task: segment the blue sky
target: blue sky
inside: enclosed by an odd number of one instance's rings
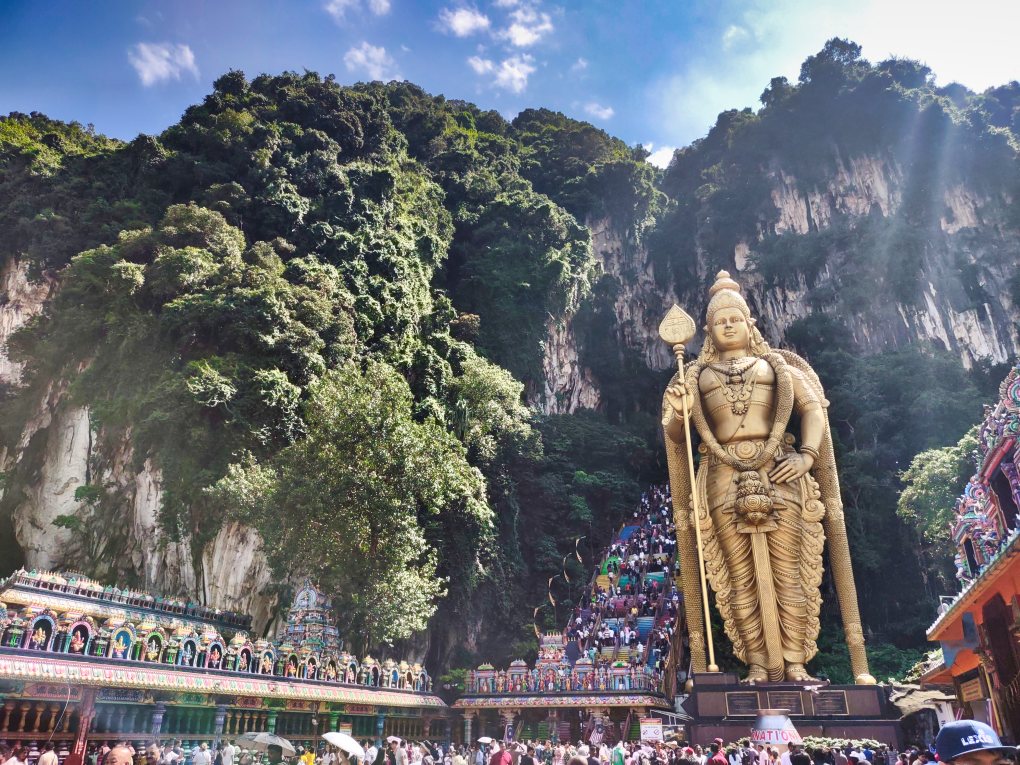
[[[525,107],[549,107],[592,122],[632,144],[651,146],[658,161],[667,160],[671,150],[704,135],[721,109],[757,105],[757,98],[773,75],[795,78],[801,61],[833,36],[850,37],[863,45],[865,56],[876,61],[893,54],[922,60],[934,69],[940,83],[958,81],[976,90],[1020,78],[1020,57],[1013,42],[1020,23],[1020,2],[1009,0],[691,0],[662,1],[446,0],[442,2],[399,0],[294,0],[290,1],[180,0],[173,2],[78,2],[0,0],[0,113],[40,111],[52,117],[94,124],[100,132],[128,140],[138,133],[158,133],[209,92],[212,81],[231,67],[249,74],[310,69],[347,83],[370,79],[409,79],[433,93],[470,100],[511,117]]]

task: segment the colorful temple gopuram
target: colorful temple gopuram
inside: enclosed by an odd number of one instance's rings
[[[958,501],[951,534],[958,549],[956,564],[962,591],[939,609],[940,613],[927,632],[929,640],[941,643],[944,662],[926,672],[921,683],[930,686],[953,686],[963,715],[989,723],[1005,738],[1016,742],[1020,736],[1020,545],[1018,541],[1020,508],[1020,442],[1020,366],[1014,368],[1000,386],[1000,401],[988,409],[980,430],[976,472]]]
[[[342,650],[328,600],[307,582],[297,593],[277,641],[250,638],[251,617],[102,585],[77,575],[18,571],[0,585],[0,742],[26,746],[35,754],[42,742],[53,739],[59,754],[84,754],[88,746],[130,741],[138,747],[151,740],[180,740],[186,748],[251,731],[270,731],[307,746],[328,730],[345,730],[360,738],[448,738],[447,707],[432,691],[432,681],[421,665],[391,660],[359,659]]]

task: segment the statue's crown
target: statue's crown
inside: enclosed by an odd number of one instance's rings
[[[729,271],[721,270],[717,274],[715,283],[709,289],[710,300],[706,312],[706,321],[709,328],[713,323],[713,315],[722,308],[736,307],[743,313],[746,319],[750,319],[750,309],[740,293],[740,285],[730,277]]]

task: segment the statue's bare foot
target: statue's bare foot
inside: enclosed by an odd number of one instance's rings
[[[813,681],[818,680],[808,673],[804,665],[799,663],[789,663],[786,667],[785,675],[787,680],[799,682],[804,681]]]
[[[762,665],[750,664],[748,673],[743,682],[750,684],[754,684],[760,682],[766,682],[768,679],[768,674],[766,670]]]

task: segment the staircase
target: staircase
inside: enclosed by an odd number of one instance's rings
[[[541,741],[545,741],[550,739],[550,732],[548,722],[543,720],[538,723],[535,739]]]
[[[631,721],[630,728],[627,732],[626,739],[628,741],[639,741],[641,737],[640,722],[640,717],[634,716]]]
[[[647,640],[648,636],[653,628],[655,620],[655,616],[643,616],[637,618],[636,625],[636,630],[638,633],[640,641],[644,644]]]
[[[560,720],[557,724],[557,732],[559,741],[564,743],[573,741],[572,726],[570,721]]]

